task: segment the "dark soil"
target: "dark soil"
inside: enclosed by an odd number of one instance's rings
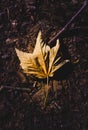
[[[28,51],[33,49],[38,32],[41,30],[43,35],[42,36],[45,42],[47,43],[57,34],[58,30],[61,30],[64,26],[76,12],[80,9],[83,4],[83,0],[49,0],[17,0],[13,1],[9,0],[1,0],[0,3],[0,130],[55,130],[88,130],[88,96],[88,23],[87,19],[88,11],[87,6],[84,10],[77,18],[68,28],[63,35],[60,36],[61,49],[60,50],[63,55],[63,59],[69,58],[71,62],[58,71],[52,79],[50,79],[50,84],[54,87],[50,91],[48,96],[47,103],[45,109],[42,109],[42,99],[43,93],[39,90],[40,82],[39,78],[37,80],[26,76],[21,69],[19,61],[15,51],[15,47],[23,51]],[[53,46],[54,43],[49,45]]]

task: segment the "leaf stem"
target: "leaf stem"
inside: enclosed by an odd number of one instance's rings
[[[49,84],[49,77],[47,75],[47,87]]]
[[[49,76],[47,76],[46,81],[47,79],[46,83],[47,82],[45,90],[45,94],[44,105],[44,109],[46,105],[47,96],[48,98],[48,93],[49,81]]]

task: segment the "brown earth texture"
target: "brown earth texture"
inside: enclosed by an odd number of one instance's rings
[[[88,130],[88,70],[88,12],[88,0],[27,0],[1,0],[0,3],[0,130]],[[43,80],[28,76],[24,73],[20,65],[20,62],[18,58],[16,53],[15,48],[17,48],[22,51],[27,52],[29,51],[32,52],[35,45],[36,37],[40,29],[42,33],[42,38],[47,45],[54,46],[57,38],[61,39],[60,40],[60,54],[62,55],[62,59],[69,59],[71,62],[65,65],[55,72],[55,74],[49,81],[48,95],[45,107],[43,107],[44,91],[41,86],[45,86],[44,90],[47,90],[46,84],[46,80]],[[80,10],[85,2],[87,5],[75,18],[73,16]],[[55,36],[65,27],[64,31],[63,31],[55,38]],[[71,22],[68,21],[73,17]],[[68,23],[69,26],[64,26]]]

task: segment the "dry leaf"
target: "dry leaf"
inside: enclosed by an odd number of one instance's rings
[[[57,42],[55,46],[51,48],[43,42],[41,35],[41,30],[38,34],[38,37],[37,38],[35,47],[33,53],[29,53],[23,52],[17,49],[16,50],[17,55],[20,61],[20,64],[25,73],[29,75],[34,75],[35,77],[42,78],[52,77],[53,76],[55,71],[59,69],[65,64],[70,61],[68,60],[64,60],[64,61],[59,63],[59,62],[61,58],[61,57],[56,58],[56,56],[60,47],[60,44],[58,39]]]

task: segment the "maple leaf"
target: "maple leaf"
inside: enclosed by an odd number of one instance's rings
[[[48,98],[49,87],[50,89],[49,84],[49,77],[52,77],[53,76],[55,71],[59,69],[65,64],[69,62],[68,58],[67,60],[65,60],[61,61],[61,56],[58,57],[57,55],[60,48],[59,38],[57,41],[55,46],[50,48],[50,46],[45,44],[42,39],[42,37],[41,30],[38,34],[36,41],[35,47],[33,53],[29,53],[23,52],[17,49],[16,50],[17,55],[20,61],[20,64],[24,72],[28,75],[33,75],[38,78],[46,78],[47,80],[47,86],[46,84],[44,88],[45,88],[44,92],[45,96],[44,101],[44,107],[45,107],[47,96]]]
[[[44,78],[51,77],[53,76],[55,71],[59,69],[65,64],[69,62],[69,60],[65,60],[61,62],[60,61],[61,57],[56,58],[58,57],[56,57],[59,49],[60,47],[59,39],[58,41],[57,39],[56,45],[54,47],[50,48],[51,47],[47,45],[43,42],[41,32],[41,30],[38,34],[35,47],[33,53],[29,53],[23,52],[17,49],[16,50],[17,55],[20,61],[20,64],[24,72],[29,75],[33,75],[38,78]]]

